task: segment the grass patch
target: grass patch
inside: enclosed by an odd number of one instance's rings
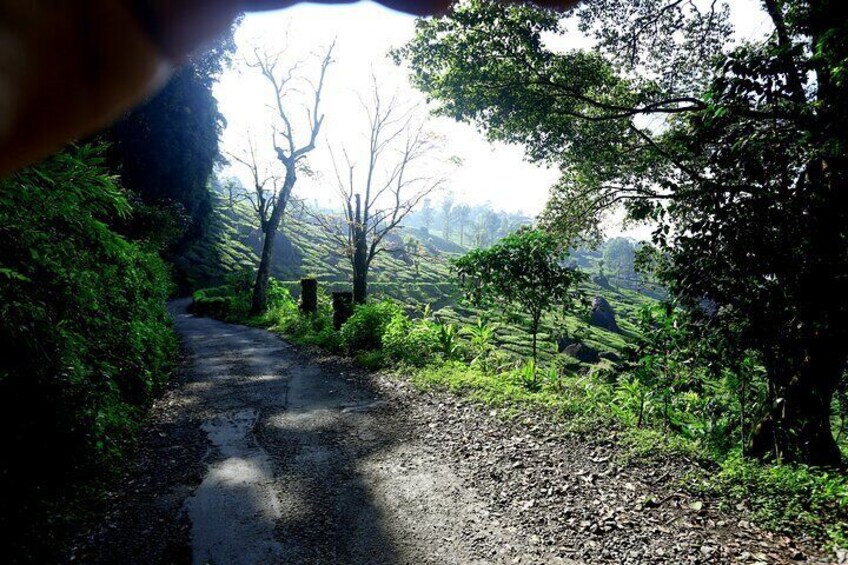
[[[440,390],[470,398],[487,406],[499,408],[541,410],[565,424],[570,431],[596,429],[599,424],[611,425],[615,422],[610,412],[605,413],[601,407],[605,394],[600,385],[587,376],[565,378],[559,384],[549,381],[540,383],[537,390],[528,387],[518,370],[504,372],[497,374],[485,371],[462,361],[449,361],[429,365],[422,368],[407,368],[402,372],[409,374],[412,384],[422,390]]]
[[[726,506],[731,507],[740,504],[748,507],[755,522],[770,530],[789,533],[801,529],[816,538],[826,540],[831,546],[848,548],[848,477],[838,472],[812,468],[801,465],[764,465],[758,462],[746,461],[736,454],[722,462],[719,472],[703,479],[699,486],[703,491],[721,496]]]

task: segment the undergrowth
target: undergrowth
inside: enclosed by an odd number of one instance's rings
[[[14,547],[1,553],[12,562],[53,562],[64,531],[79,519],[83,501],[98,496],[98,483],[121,465],[151,402],[174,368],[179,347],[165,305],[172,287],[168,269],[149,243],[132,242],[119,234],[113,223],[130,218],[133,210],[125,193],[106,169],[101,150],[88,146],[69,149],[0,182],[0,345],[0,421],[5,439],[0,459],[0,526],[6,540],[14,540]]]

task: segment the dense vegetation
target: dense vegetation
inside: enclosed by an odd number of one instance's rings
[[[171,290],[169,271],[154,249],[143,242],[132,242],[115,232],[114,223],[128,219],[133,212],[127,196],[104,165],[103,150],[86,146],[67,150],[34,167],[23,170],[0,183],[0,338],[4,352],[0,361],[0,419],[5,439],[0,461],[0,496],[3,500],[0,524],[7,539],[31,553],[19,556],[4,550],[12,558],[50,562],[53,538],[67,521],[77,518],[75,505],[83,488],[91,489],[107,469],[118,463],[152,399],[174,367],[178,347],[164,304]]]
[[[230,37],[225,37],[178,72],[161,91],[108,129],[0,182],[0,338],[4,352],[0,366],[0,418],[6,439],[0,461],[0,525],[5,533],[0,553],[11,562],[57,562],[67,536],[75,534],[108,483],[118,475],[150,405],[177,367],[179,348],[165,304],[176,288],[172,273],[183,288],[194,278],[182,268],[185,249],[207,231],[212,199],[207,180],[219,159],[218,138],[223,121],[211,89],[234,47]]]
[[[211,89],[235,49],[231,31],[178,71],[158,93],[123,117],[95,138],[106,142],[108,168],[118,174],[134,205],[135,213],[124,222],[121,232],[134,239],[155,239],[164,257],[175,267],[174,277],[182,290],[190,290],[194,274],[183,268],[182,256],[186,248],[207,231],[212,207],[212,195],[208,185],[214,166],[220,162],[219,138],[224,122]]]
[[[564,175],[547,208],[547,226],[567,239],[591,231],[608,208],[624,201],[631,219],[651,219],[659,225],[653,237],[657,271],[693,324],[716,335],[731,366],[751,362],[762,366],[767,387],[750,438],[749,451],[763,458],[839,466],[842,458],[831,429],[831,407],[848,359],[845,236],[832,230],[845,226],[846,147],[844,66],[848,53],[845,24],[827,16],[840,10],[837,2],[797,0],[764,0],[763,6],[775,30],[765,40],[744,42],[731,50],[728,10],[716,4],[613,1],[583,3],[575,15],[581,28],[597,40],[597,49],[555,51],[548,46],[542,35],[562,33],[559,14],[528,6],[510,6],[486,0],[462,1],[446,17],[419,21],[416,38],[397,54],[412,66],[414,83],[438,103],[438,113],[483,126],[491,138],[524,144],[530,157],[560,165]]]

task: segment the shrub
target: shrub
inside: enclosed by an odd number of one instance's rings
[[[438,332],[437,325],[425,318],[412,321],[404,312],[397,312],[388,323],[382,338],[382,345],[387,357],[395,361],[418,366],[422,366],[431,361],[434,354],[438,347]]]
[[[256,321],[261,325],[269,326],[272,331],[283,334],[286,338],[298,345],[318,346],[331,351],[337,351],[341,349],[341,337],[333,326],[331,309],[326,295],[319,292],[318,301],[318,311],[314,314],[305,314],[300,310],[296,301],[292,298],[289,290],[280,282],[273,279],[269,288],[268,311]]]
[[[242,321],[247,317],[250,310],[254,273],[250,270],[244,270],[227,275],[225,284],[211,288],[201,289],[194,292],[191,310],[198,315],[207,316],[229,321]],[[269,304],[273,303],[271,299],[272,295],[279,302],[289,298],[288,291],[273,279],[269,284]]]
[[[106,171],[99,150],[85,147],[64,152],[0,182],[0,343],[5,350],[0,357],[0,420],[5,440],[0,462],[0,528],[22,548],[45,547],[43,536],[24,544],[18,534],[25,535],[27,519],[45,520],[64,508],[61,497],[73,498],[76,486],[96,479],[121,458],[152,398],[168,377],[179,348],[164,304],[172,288],[168,270],[157,254],[116,234],[109,223],[116,218],[127,218],[131,212],[126,196]]]
[[[341,327],[341,343],[350,351],[364,351],[381,349],[383,336],[389,323],[393,317],[402,312],[399,306],[389,300],[356,306],[353,316]]]
[[[460,335],[467,336],[469,344],[469,352],[471,355],[471,363],[480,366],[484,371],[489,369],[489,359],[495,349],[493,344],[495,336],[495,332],[498,326],[479,317],[475,326],[465,326],[460,329]]]
[[[194,292],[191,310],[194,314],[201,316],[206,316],[223,319],[228,318],[231,310],[232,296],[226,296],[227,287],[215,287],[217,288],[202,289]]]
[[[721,465],[721,471],[705,481],[704,488],[708,491],[722,495],[728,502],[749,504],[755,521],[772,530],[785,531],[800,528],[819,536],[829,538],[832,544],[841,547],[848,547],[848,526],[844,520],[848,512],[848,478],[839,472],[813,468],[802,465],[764,465],[760,463],[745,461],[736,456],[727,459]]]
[[[445,360],[451,360],[459,358],[462,347],[459,341],[456,325],[449,323],[439,323],[435,325],[439,352]]]

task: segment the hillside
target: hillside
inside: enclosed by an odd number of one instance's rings
[[[449,259],[468,250],[458,244],[420,228],[402,228],[394,244],[401,248],[399,252],[378,254],[372,267],[369,291],[374,298],[387,297],[398,301],[413,311],[421,312],[429,305],[435,316],[445,322],[460,325],[475,325],[479,312],[461,303],[449,269]],[[547,364],[557,352],[555,344],[561,338],[579,341],[610,358],[623,356],[626,345],[636,336],[638,311],[654,299],[633,289],[604,287],[591,280],[581,287],[588,302],[584,316],[569,315],[555,326],[549,322],[540,336],[540,359]],[[247,204],[237,204],[231,209],[218,198],[207,236],[192,247],[182,259],[182,269],[196,274],[191,286],[220,284],[227,273],[255,268],[261,236]],[[351,275],[350,265],[321,226],[316,225],[303,215],[286,216],[282,230],[276,239],[272,273],[296,295],[299,291],[299,279],[308,276],[316,277],[326,292],[348,288]],[[496,331],[499,348],[519,359],[530,355],[529,336],[523,329],[523,321],[519,319],[503,325]],[[604,297],[614,309],[621,334],[587,324],[589,308],[595,296]]]

